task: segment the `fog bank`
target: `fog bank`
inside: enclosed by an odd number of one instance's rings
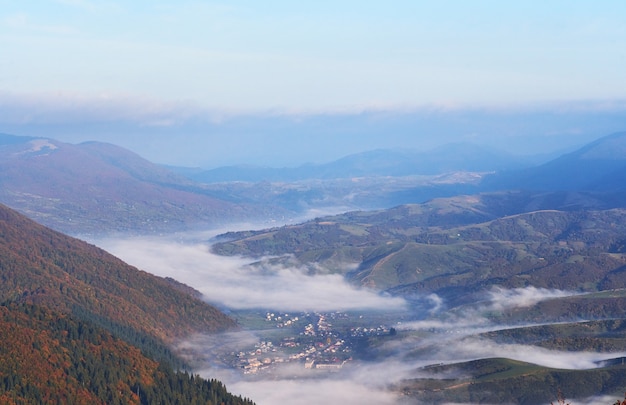
[[[383,296],[374,291],[357,288],[347,283],[341,275],[337,274],[308,275],[306,269],[301,268],[267,264],[251,266],[252,260],[238,257],[219,256],[210,252],[208,243],[184,243],[173,241],[167,238],[127,238],[100,240],[97,244],[128,263],[148,272],[163,277],[170,277],[189,285],[200,291],[208,302],[235,309],[258,308],[273,308],[291,311],[325,311],[384,308],[389,309],[405,309],[405,301],[400,298]]]

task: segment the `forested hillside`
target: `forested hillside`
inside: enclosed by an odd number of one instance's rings
[[[296,258],[304,264],[322,264],[332,271],[346,268],[345,263],[357,265],[346,276],[356,284],[405,295],[436,292],[450,299],[496,286],[511,288],[530,286],[570,290],[592,291],[626,287],[623,269],[626,264],[625,247],[626,211],[622,208],[589,210],[558,203],[558,195],[530,198],[524,193],[500,193],[436,200],[420,205],[409,205],[373,212],[354,212],[318,219],[301,224],[260,231],[234,233],[223,235],[227,240],[214,245],[215,252],[222,254],[241,254],[255,257],[283,255],[289,260]],[[518,196],[517,206],[509,203]]]
[[[87,404],[148,404],[159,403],[246,404],[251,402],[229,394],[221,383],[207,380],[176,370],[186,367],[169,348],[170,344],[194,332],[212,333],[237,327],[235,322],[213,307],[205,303],[174,281],[156,277],[132,267],[98,248],[41,226],[4,206],[0,206],[0,388],[0,402],[12,404],[66,403]]]
[[[50,306],[64,312],[84,314],[149,334],[167,342],[194,332],[223,330],[236,326],[233,321],[215,308],[194,297],[175,288],[171,282],[132,267],[97,247],[43,227],[5,207],[0,206],[0,245],[1,269],[0,299]]]
[[[45,307],[25,304],[4,303],[0,308],[0,402],[4,404],[170,404],[253,404],[248,400],[230,395],[219,381],[203,379],[185,372],[177,372],[168,364],[158,362],[148,357],[137,348],[115,337],[107,331],[77,317],[60,313]]]

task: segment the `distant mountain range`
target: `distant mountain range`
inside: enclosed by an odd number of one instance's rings
[[[427,152],[378,150],[355,154],[324,165],[306,165],[291,169],[230,167],[201,172],[185,169],[168,168],[154,164],[125,149],[109,144],[90,142],[74,145],[49,139],[0,135],[0,201],[48,226],[72,234],[99,234],[115,232],[151,233],[220,225],[244,221],[267,221],[279,218],[296,218],[311,210],[343,210],[387,208],[402,204],[421,203],[434,198],[507,190],[603,192],[603,198],[621,198],[614,193],[624,190],[626,133],[617,133],[600,139],[578,150],[532,168],[529,161],[468,144],[454,144]]]
[[[467,143],[457,143],[440,147],[426,152],[402,150],[375,150],[354,154],[326,164],[308,164],[291,168],[276,168],[249,166],[231,166],[216,168],[211,170],[191,172],[180,168],[180,173],[200,182],[207,183],[240,181],[253,182],[267,181],[274,182],[290,182],[314,179],[334,179],[360,177],[387,176],[391,177],[423,175],[434,175],[460,171],[471,172],[489,172],[526,167],[536,164],[537,157],[523,157],[515,156]]]
[[[537,160],[521,158],[499,153],[469,144],[453,144],[425,153],[383,150],[360,153],[324,165],[306,165],[294,168],[225,167],[203,172],[185,173],[189,177],[201,182],[215,182],[206,186],[218,195],[227,194],[250,198],[247,202],[264,205],[275,203],[291,211],[306,208],[341,206],[351,209],[370,209],[387,208],[402,204],[419,203],[435,198],[504,190],[553,191],[581,191],[612,193],[624,190],[625,156],[624,150],[626,142],[625,133],[617,133],[600,139],[575,151],[537,165]],[[600,198],[612,198],[607,195]]]
[[[189,374],[175,372],[185,364],[169,348],[175,341],[195,333],[214,333],[236,328],[235,322],[215,308],[203,302],[192,289],[173,280],[160,278],[134,268],[96,247],[44,227],[0,204],[0,336],[3,348],[0,352],[0,403],[75,403],[88,404],[133,403],[175,403],[181,400],[205,403],[218,397],[229,403],[250,404],[227,393],[221,384],[197,379],[195,383]]]
[[[601,138],[577,150],[538,166],[521,170],[503,171],[485,179],[484,187],[495,189],[518,189],[552,191],[609,191],[626,190],[626,132],[620,132]]]
[[[522,285],[551,288],[580,289],[626,288],[626,280],[613,278],[622,272],[623,235],[626,231],[626,133],[618,133],[600,139],[578,150],[536,167],[493,174],[476,187],[472,195],[436,199],[420,204],[408,204],[389,209],[365,212],[351,212],[335,216],[322,217],[302,224],[253,232],[231,233],[222,236],[228,241],[215,244],[213,249],[219,254],[240,254],[258,257],[290,254],[306,264],[349,262],[357,264],[357,269],[345,276],[358,284],[404,295],[434,292],[454,299],[496,284],[513,288]],[[584,280],[567,272],[568,263],[593,279]],[[514,269],[512,274],[504,275],[496,269]],[[489,188],[508,191],[477,192]],[[569,277],[556,277],[568,273]]]

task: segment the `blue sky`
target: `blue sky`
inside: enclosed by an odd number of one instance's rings
[[[583,107],[588,110],[624,110],[626,83],[626,1],[536,1],[514,2],[492,1],[326,1],[304,2],[282,1],[145,1],[47,0],[20,1],[0,0],[0,132],[19,131],[42,135],[46,124],[65,125],[66,140],[77,141],[79,124],[110,122],[138,127],[167,127],[180,130],[201,119],[209,123],[206,131],[214,134],[215,124],[243,116],[306,116],[388,111],[401,114],[429,110],[551,111]],[[85,126],[82,136],[88,137],[94,126]],[[613,127],[605,122],[602,130]]]

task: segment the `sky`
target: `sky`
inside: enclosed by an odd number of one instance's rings
[[[495,147],[537,143],[537,148],[566,148],[626,128],[626,2],[557,0],[549,2],[453,1],[327,1],[305,2],[275,1],[170,1],[48,0],[22,1],[0,0],[0,132],[50,137],[69,142],[99,140],[120,144],[160,163],[209,166],[232,163],[289,164],[306,161],[325,161],[370,148],[436,147],[433,137],[445,142],[472,139],[489,143],[502,133]],[[501,139],[508,130],[530,120],[537,123],[515,130],[516,143]]]

